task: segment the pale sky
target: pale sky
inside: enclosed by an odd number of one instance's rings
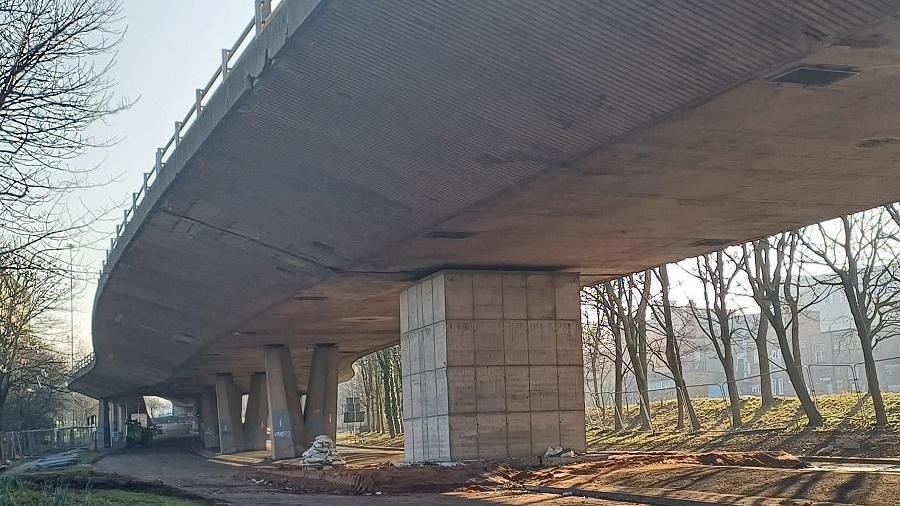
[[[122,27],[126,29],[124,39],[118,47],[117,62],[110,76],[118,81],[117,96],[138,100],[130,109],[95,126],[90,133],[99,139],[118,138],[122,140],[112,147],[93,150],[77,162],[81,168],[101,164],[91,178],[96,182],[116,179],[112,183],[74,196],[91,208],[111,208],[109,219],[95,225],[98,235],[87,238],[99,240],[95,249],[86,248],[76,253],[85,268],[94,273],[98,271],[109,240],[99,233],[112,234],[132,193],[141,185],[142,173],[148,171],[154,162],[155,150],[166,142],[173,132],[175,120],[181,119],[194,102],[195,89],[203,87],[219,66],[222,48],[231,46],[253,15],[253,0],[123,0]],[[85,350],[90,350],[90,315],[96,284],[96,274],[89,274],[75,301],[75,336]]]

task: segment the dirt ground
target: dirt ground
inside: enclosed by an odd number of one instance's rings
[[[594,499],[530,493],[544,488],[600,492],[615,490],[641,490],[664,494],[728,494],[766,498],[785,498],[857,504],[895,505],[900,494],[900,473],[887,469],[865,469],[835,464],[825,468],[814,467],[790,455],[777,452],[708,452],[700,454],[679,454],[588,456],[567,465],[515,469],[497,464],[480,463],[457,466],[398,466],[396,451],[340,449],[348,463],[344,469],[306,470],[268,461],[264,454],[241,454],[227,458],[207,459],[191,452],[188,438],[157,442],[151,449],[131,449],[108,456],[94,465],[98,473],[115,473],[172,487],[229,504],[322,505],[343,504],[418,504],[439,506],[448,504],[571,505],[600,505],[625,504]],[[776,499],[764,499],[757,504],[775,504]]]
[[[531,469],[512,469],[504,466],[483,464],[444,468],[437,466],[413,466],[397,467],[389,465],[322,471],[279,469],[258,469],[256,476],[274,488],[283,490],[356,494],[380,491],[387,494],[418,493],[428,490],[473,493],[541,487],[602,491],[613,488],[674,490],[771,498],[800,499],[856,504],[895,504],[900,494],[900,473],[873,472],[845,469],[817,469],[789,454],[769,452],[713,452],[702,454],[658,455],[624,455],[560,466]]]
[[[521,506],[537,504],[549,506],[621,506],[626,503],[554,495],[525,493],[521,490],[501,490],[497,491],[465,490],[443,493],[418,493],[357,495],[353,496],[320,494],[285,489],[265,484],[255,484],[251,479],[258,476],[256,469],[237,464],[203,458],[190,452],[190,439],[179,438],[170,440],[159,440],[150,448],[136,448],[118,452],[104,458],[95,464],[96,472],[122,475],[147,482],[163,484],[228,504],[243,505],[325,505],[398,505],[412,504],[430,506],[439,506],[463,504],[477,506],[499,504]],[[377,454],[366,451],[356,453],[343,448],[343,455],[358,466],[372,468],[389,465],[390,455],[376,459]]]

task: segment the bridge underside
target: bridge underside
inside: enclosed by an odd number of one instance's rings
[[[341,377],[350,377],[350,364],[361,355],[400,342],[399,294],[424,276],[445,269],[581,272],[581,283],[604,279],[900,198],[900,126],[900,24],[894,17],[898,2],[870,0],[727,3],[716,0],[690,2],[366,2],[336,1],[286,2],[213,98],[168,165],[113,252],[99,287],[93,314],[94,367],[74,380],[72,388],[100,398],[134,393],[190,398],[216,383],[216,374],[231,373],[239,391],[249,391],[252,373],[265,370],[265,345],[288,345],[299,390],[306,392],[313,345],[337,343]],[[799,64],[848,70],[850,76],[823,87],[771,81]],[[815,69],[798,77],[819,79]]]

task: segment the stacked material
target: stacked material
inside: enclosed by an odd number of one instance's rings
[[[303,461],[305,465],[314,465],[318,466],[327,465],[343,465],[345,462],[336,451],[335,445],[332,439],[326,435],[319,435],[314,440],[310,448],[302,454]]]

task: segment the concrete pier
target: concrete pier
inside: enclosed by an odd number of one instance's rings
[[[218,408],[217,403],[216,392],[213,387],[205,387],[202,392],[200,400],[201,424],[201,436],[204,448],[209,449],[215,448],[219,446]]]
[[[218,412],[220,452],[224,454],[240,452],[243,448],[243,428],[241,418],[241,396],[237,389],[232,374],[216,374],[216,396]]]
[[[244,450],[266,450],[266,434],[268,426],[268,400],[266,376],[264,372],[253,373],[251,378],[244,423]]]
[[[116,415],[119,421],[119,429],[122,434],[122,438],[124,441],[127,431],[127,427],[128,417],[126,411],[126,407],[124,403],[117,404]]]
[[[266,346],[265,353],[266,374],[269,408],[271,415],[272,447],[273,460],[295,458],[299,453],[305,441],[306,433],[304,421],[300,408],[300,399],[293,370],[293,366],[288,348],[281,345]]]
[[[406,460],[411,462],[430,461],[454,461],[477,458],[496,459],[542,455],[550,445],[583,450],[585,443],[583,372],[578,274],[568,273],[536,273],[444,271],[424,279],[401,294],[400,317]]]
[[[320,435],[328,435],[333,441],[336,437],[337,413],[338,359],[338,346],[331,344],[320,344],[315,347],[312,358],[308,391],[306,397],[304,414],[308,440]]]
[[[98,401],[98,412],[96,430],[96,441],[98,449],[103,449],[111,447],[110,429],[109,402],[105,398]]]

